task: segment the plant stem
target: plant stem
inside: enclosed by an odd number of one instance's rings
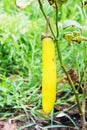
[[[49,24],[49,17],[47,17],[46,25],[45,29],[45,33],[48,34],[48,30]]]
[[[80,102],[78,92],[75,88],[75,87],[69,74],[64,64],[63,63],[62,55],[61,55],[58,39],[57,41],[59,32],[58,29],[58,6],[56,2],[55,1],[56,11],[56,26],[57,34],[57,38],[55,39],[56,45],[57,50],[59,59],[60,61],[61,66],[67,77],[69,83],[73,90],[75,95],[78,108],[81,115],[82,115],[81,105]]]
[[[47,16],[44,11],[41,1],[42,0],[38,0],[39,5],[42,12],[47,22]],[[49,20],[49,27],[52,34],[55,39],[55,35],[53,31]]]
[[[57,40],[56,43],[56,44],[58,55],[60,62],[61,66],[67,77],[69,83],[73,90],[75,95],[78,108],[81,115],[82,115],[82,111],[80,102],[78,92],[75,88],[75,87],[69,74],[66,68],[63,63],[62,57],[60,51],[59,44]]]
[[[86,105],[86,101],[87,89],[87,77],[86,79],[87,75],[87,45],[85,43],[85,59],[86,57],[85,62],[84,75],[85,79],[84,84],[84,86],[82,90],[83,90],[83,98],[82,105],[83,117],[84,117],[83,120],[82,126],[82,130],[86,130],[87,124],[86,120],[85,119],[86,115],[85,114]]]
[[[56,28],[57,32],[56,37],[57,39],[59,34],[58,27],[58,7],[56,2],[55,1],[56,13]]]
[[[85,114],[86,102],[86,94],[85,83],[84,86],[83,91],[83,95],[82,108],[83,115],[82,120],[82,130],[86,130],[86,125]]]
[[[84,83],[84,88],[82,89],[83,91],[83,95],[82,108],[82,115],[83,113],[82,120],[82,130],[86,130],[87,124],[85,117],[86,101],[86,97],[87,91],[86,86],[87,88],[86,84],[87,86],[87,78],[86,81]],[[86,57],[85,55],[86,59],[85,62],[84,75],[86,79],[87,77],[87,45],[85,43],[85,47],[86,53],[85,51],[86,55],[85,53]],[[87,25],[87,17],[86,12],[84,8],[84,4],[83,0],[81,0],[82,8],[83,14],[85,18],[86,23]]]

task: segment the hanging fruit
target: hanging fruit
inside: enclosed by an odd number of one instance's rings
[[[47,114],[49,114],[52,110],[53,109],[56,98],[56,67],[55,52],[53,40],[49,35],[47,31],[46,31],[42,38],[42,103],[43,111]]]

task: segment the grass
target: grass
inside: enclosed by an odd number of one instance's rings
[[[42,47],[40,38],[43,31],[44,31],[45,21],[45,20],[39,8],[38,3],[33,1],[32,4],[27,6],[24,10],[20,11],[19,12],[13,1],[4,0],[4,3],[3,0],[1,1],[0,2],[0,94],[0,115],[1,113],[0,119],[5,119],[11,115],[19,111],[21,112],[23,109],[28,119],[28,112],[30,112],[32,116],[36,117],[37,116],[44,119],[45,120],[50,120],[50,117],[45,116],[43,113],[37,111],[42,109],[41,102],[41,89],[42,71],[41,67],[42,67],[41,55]],[[73,68],[78,72],[79,76],[79,81],[81,80],[81,76],[82,72],[84,74],[85,63],[86,59],[85,44],[86,43],[78,44],[75,43],[70,46],[68,46],[68,44],[63,37],[64,33],[72,30],[72,28],[69,28],[65,30],[63,30],[63,25],[62,27],[63,22],[67,19],[73,19],[80,23],[82,27],[84,24],[85,26],[84,18],[80,5],[78,1],[76,3],[74,7],[74,0],[72,2],[68,1],[64,6],[59,13],[59,25],[60,23],[59,32],[60,32],[59,39],[60,46],[64,62],[68,69],[69,68]],[[67,97],[72,90],[68,84],[63,85],[65,84],[60,85],[61,84],[57,85],[57,89],[58,93],[61,92],[65,92],[67,91],[66,95],[56,101],[55,106],[63,104],[68,105],[68,101]],[[54,32],[56,32],[54,22],[55,15],[54,14],[54,9],[51,8],[48,4],[49,3],[44,3],[44,9],[46,12],[51,18],[51,22],[53,29],[54,27]],[[57,69],[58,81],[60,81],[63,74],[62,70],[61,70],[58,58],[56,56],[57,62]],[[83,30],[83,35],[86,35],[86,31]],[[70,100],[70,101],[74,100],[73,95]],[[48,126],[46,128],[50,128],[54,126]],[[77,27],[74,29],[78,31]],[[84,78],[82,82],[87,79]],[[51,114],[52,123],[53,121],[52,116]],[[33,123],[29,124],[33,126]],[[13,110],[12,114],[11,110]]]

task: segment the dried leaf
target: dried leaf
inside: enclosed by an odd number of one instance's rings
[[[16,7],[17,5],[18,9],[20,9],[20,10],[25,8],[27,6],[31,4],[31,0],[27,1],[23,0],[16,0]]]

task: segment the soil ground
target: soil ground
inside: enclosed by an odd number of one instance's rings
[[[42,119],[37,117],[35,119],[34,117],[35,123],[36,124],[34,124],[30,127],[29,125],[29,128],[27,124],[31,123],[31,120],[28,120],[26,117],[26,115],[22,114],[23,116],[20,117],[22,118],[16,119],[15,116],[9,117],[9,118],[5,120],[1,120],[0,123],[0,130],[43,130],[41,127],[47,126],[51,124],[50,121],[46,121]],[[74,126],[72,122],[65,116],[57,117],[57,115],[55,115],[54,118],[55,121],[59,122],[61,122],[62,125],[71,126],[74,128],[62,128],[64,127],[56,128],[57,127],[53,128],[49,128],[45,130],[77,130]],[[76,108],[75,106],[74,108],[70,110],[67,112],[66,113],[76,124],[78,126],[78,130],[81,130],[81,122],[79,113],[77,109]],[[55,111],[59,111],[65,109],[64,106],[60,106],[62,107],[55,107]],[[22,126],[23,126],[26,125],[26,128],[17,129],[20,128]],[[86,122],[87,120],[87,109],[86,111]],[[54,125],[59,125],[54,122],[53,126]]]

